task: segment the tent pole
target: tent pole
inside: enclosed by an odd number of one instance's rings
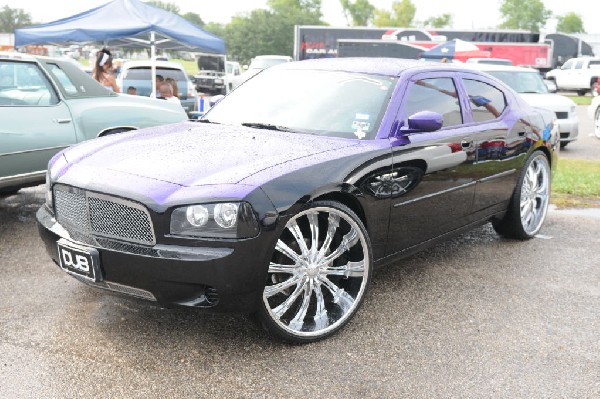
[[[152,90],[151,97],[157,97],[156,95],[157,91],[156,82],[156,66],[155,62],[156,58],[155,39],[155,32],[151,30],[150,35],[151,57],[151,66],[152,86]]]

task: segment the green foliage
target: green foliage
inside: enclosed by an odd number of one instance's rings
[[[541,0],[503,0],[500,8],[500,12],[504,21],[500,26],[501,28],[529,30],[535,32],[539,32],[541,27],[545,25],[548,18],[552,15],[552,11],[545,8]]]
[[[570,12],[562,16],[557,16],[558,22],[556,30],[559,32],[570,33],[585,33],[583,25],[583,21],[579,15],[573,12]]]
[[[32,24],[30,13],[26,13],[23,9],[13,9],[5,5],[0,12],[0,33],[13,33],[15,29],[30,25]]]
[[[233,17],[231,21],[226,27],[224,37],[226,41],[230,58],[237,60],[243,64],[247,64],[254,56],[265,54],[288,55],[292,57],[294,37],[294,25],[322,25],[321,0],[268,0],[269,10],[257,9],[246,15]]]
[[[383,9],[376,9],[373,21],[375,26],[384,27],[413,27],[413,22],[416,12],[416,8],[411,0],[402,0],[392,2],[392,10],[390,11]]]
[[[340,0],[341,5],[343,9],[346,19],[348,23],[357,26],[366,26],[373,19],[375,8],[368,0]]]
[[[427,19],[424,23],[424,26],[429,27],[439,28],[443,28],[448,27],[452,25],[453,19],[451,14],[446,13],[441,15]]]
[[[201,17],[196,13],[190,12],[188,12],[180,16],[195,25],[200,27],[204,27],[206,25],[205,24]]]
[[[179,15],[180,11],[180,8],[176,4],[164,1],[156,0],[151,0],[146,2],[148,4],[153,6]]]

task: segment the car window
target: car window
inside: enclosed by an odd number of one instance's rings
[[[575,61],[570,60],[566,62],[565,62],[561,68],[562,69],[570,69],[572,66],[574,62]]]
[[[418,80],[411,88],[405,106],[405,118],[421,111],[432,111],[441,114],[443,118],[443,127],[459,125],[463,123],[461,110],[455,85],[452,78],[434,78]]]
[[[48,64],[50,71],[56,78],[64,89],[66,93],[70,95],[75,95],[79,93],[76,86],[73,82],[63,70],[55,64]]]
[[[505,98],[502,91],[489,84],[476,80],[468,79],[464,79],[463,82],[470,100],[473,120],[476,122],[481,122],[496,119],[502,114],[506,106]]]
[[[58,103],[58,98],[50,83],[40,69],[38,65],[31,63],[0,62],[0,106],[46,106]]]
[[[546,93],[548,92],[547,88],[538,72],[529,72],[507,71],[488,71],[489,74],[500,80],[519,93]]]
[[[123,72],[123,87],[134,86],[137,90],[137,94],[143,96],[150,96],[152,84],[151,75],[151,66],[144,66],[127,69]],[[177,81],[180,98],[187,93],[187,87],[188,79],[186,73],[180,69],[160,67],[156,68],[156,75],[161,75],[164,79],[171,78]]]
[[[294,132],[336,137],[370,139],[374,138],[396,83],[396,78],[366,74],[328,71],[271,69],[257,75],[236,89],[235,95],[227,96],[207,113],[206,118],[212,122],[229,125],[237,125],[242,124],[255,126],[259,125],[263,128],[280,128]]]
[[[600,61],[590,61],[588,65],[589,68],[593,68],[595,69],[600,68]]]
[[[576,62],[574,69],[582,69],[583,64],[583,60],[579,60],[581,61]]]

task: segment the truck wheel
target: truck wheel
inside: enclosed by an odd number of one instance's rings
[[[579,96],[585,96],[585,95],[588,90],[586,89],[580,89],[582,90],[577,90],[578,97]]]
[[[591,94],[593,97],[597,97],[599,94],[598,82],[597,81],[593,83],[592,82],[590,89]]]

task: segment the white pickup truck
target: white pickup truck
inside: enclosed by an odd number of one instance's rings
[[[550,71],[546,74],[546,78],[555,81],[558,90],[570,90],[577,91],[578,95],[585,95],[586,92],[590,91],[593,97],[598,96],[599,92],[600,66],[600,58],[582,57],[584,58],[573,58],[564,63],[560,69],[555,69]]]

